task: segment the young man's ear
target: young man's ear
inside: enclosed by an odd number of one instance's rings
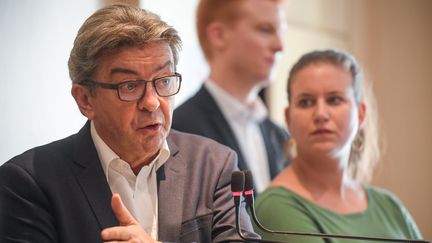
[[[219,49],[223,49],[225,45],[226,41],[225,40],[225,30],[226,26],[221,22],[212,22],[207,28],[206,32],[210,45],[217,50]]]
[[[71,93],[75,100],[81,113],[85,116],[90,120],[92,120],[94,116],[94,112],[93,107],[91,96],[92,96],[90,89],[81,85],[77,84],[73,84],[71,89]]]

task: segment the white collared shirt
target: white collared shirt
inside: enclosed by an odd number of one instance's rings
[[[210,80],[207,80],[204,84],[207,89],[215,100],[234,133],[248,167],[251,171],[255,179],[254,181],[257,192],[260,192],[266,188],[270,182],[270,173],[266,149],[263,137],[259,125],[266,117],[268,113],[266,108],[259,98],[247,105],[240,102]]]
[[[165,163],[170,156],[170,152],[166,139],[156,158],[148,166],[143,166],[136,177],[129,164],[118,156],[99,136],[94,126],[93,122],[91,122],[91,135],[112,193],[118,193],[121,197],[124,204],[135,218],[141,225],[146,232],[154,239],[158,239],[158,206],[157,183],[156,173],[157,169]]]

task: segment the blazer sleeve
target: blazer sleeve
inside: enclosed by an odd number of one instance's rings
[[[236,221],[235,208],[232,197],[231,188],[231,179],[232,173],[236,170],[238,170],[236,164],[236,156],[234,152],[230,152],[224,164],[226,165],[222,169],[215,193],[214,205],[215,209],[213,232],[212,231],[213,238],[213,242],[223,242],[239,240],[240,238],[236,229]],[[242,231],[245,235],[251,238],[259,238],[259,236],[255,234],[248,214],[244,206],[241,206],[240,211],[240,223]]]
[[[57,242],[58,237],[56,232],[54,218],[50,211],[49,201],[32,176],[28,172],[18,165],[13,163],[7,163],[0,167],[0,242],[5,243],[52,243]]]

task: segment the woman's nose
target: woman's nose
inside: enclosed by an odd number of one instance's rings
[[[314,121],[317,123],[319,123],[327,121],[329,118],[329,110],[327,104],[323,101],[317,101],[314,111]]]

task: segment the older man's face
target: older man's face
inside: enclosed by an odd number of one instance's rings
[[[168,134],[171,126],[174,97],[159,97],[151,83],[147,83],[145,94],[140,100],[129,102],[121,101],[115,90],[96,88],[96,95],[89,98],[93,111],[86,115],[94,122],[97,132],[107,145],[123,159],[133,166],[149,163],[157,154]],[[173,54],[168,44],[164,42],[157,42],[143,47],[126,47],[114,52],[106,53],[100,57],[95,75],[93,79],[98,82],[102,82],[114,84],[129,80],[148,80],[173,74],[174,70]]]

